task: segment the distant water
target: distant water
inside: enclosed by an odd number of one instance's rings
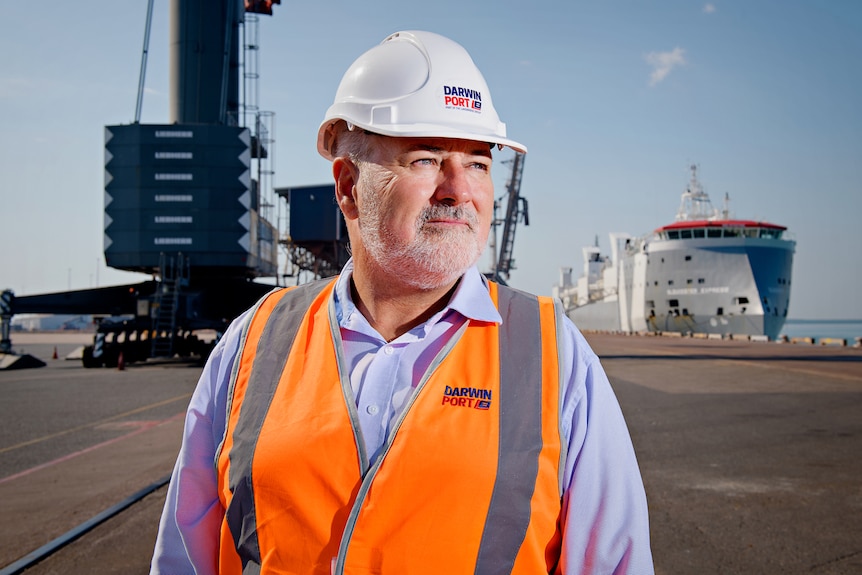
[[[848,340],[848,345],[854,344],[857,337],[862,337],[862,320],[813,320],[787,319],[781,333],[790,337],[813,337],[816,342],[823,338],[842,338]]]

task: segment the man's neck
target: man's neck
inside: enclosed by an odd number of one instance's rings
[[[391,341],[426,321],[446,306],[459,281],[430,290],[423,290],[405,284],[390,276],[377,279],[355,268],[351,281],[351,296],[357,308],[377,332],[387,341]]]

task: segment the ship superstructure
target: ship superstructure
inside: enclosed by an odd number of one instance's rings
[[[697,166],[691,166],[691,181],[683,193],[675,221],[641,237],[632,237],[626,234],[611,234],[611,256],[603,256],[597,247],[584,248],[584,273],[575,285],[572,281],[572,268],[562,268],[560,283],[553,287],[554,296],[561,299],[571,319],[583,330],[675,332],[732,335],[764,335],[774,340],[781,331],[789,309],[792,267],[795,243],[784,226],[768,222],[732,218],[727,208],[715,210],[697,178]]]

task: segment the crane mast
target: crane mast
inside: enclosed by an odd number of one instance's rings
[[[515,269],[513,252],[515,233],[518,221],[523,220],[524,225],[529,225],[528,207],[527,200],[520,195],[520,190],[525,154],[517,151],[514,157],[505,163],[511,163],[512,167],[506,187],[507,191],[507,204],[505,217],[499,221],[495,215],[494,228],[494,234],[496,238],[496,226],[503,223],[503,230],[499,253],[495,262],[493,273],[493,280],[505,284],[509,277],[511,269]],[[500,200],[496,200],[495,205],[496,212]]]

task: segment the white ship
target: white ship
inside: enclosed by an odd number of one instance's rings
[[[778,337],[787,316],[790,298],[792,262],[796,244],[784,226],[762,221],[731,219],[726,204],[722,211],[715,210],[697,178],[697,168],[693,165],[690,183],[683,194],[675,222],[659,228],[649,235],[635,238],[626,234],[610,233],[611,253],[603,256],[597,246],[583,248],[584,270],[576,285],[572,281],[572,268],[561,268],[560,284],[553,286],[553,295],[561,299],[569,316],[581,330],[636,332],[671,332],[734,335],[766,335],[771,341]]]

